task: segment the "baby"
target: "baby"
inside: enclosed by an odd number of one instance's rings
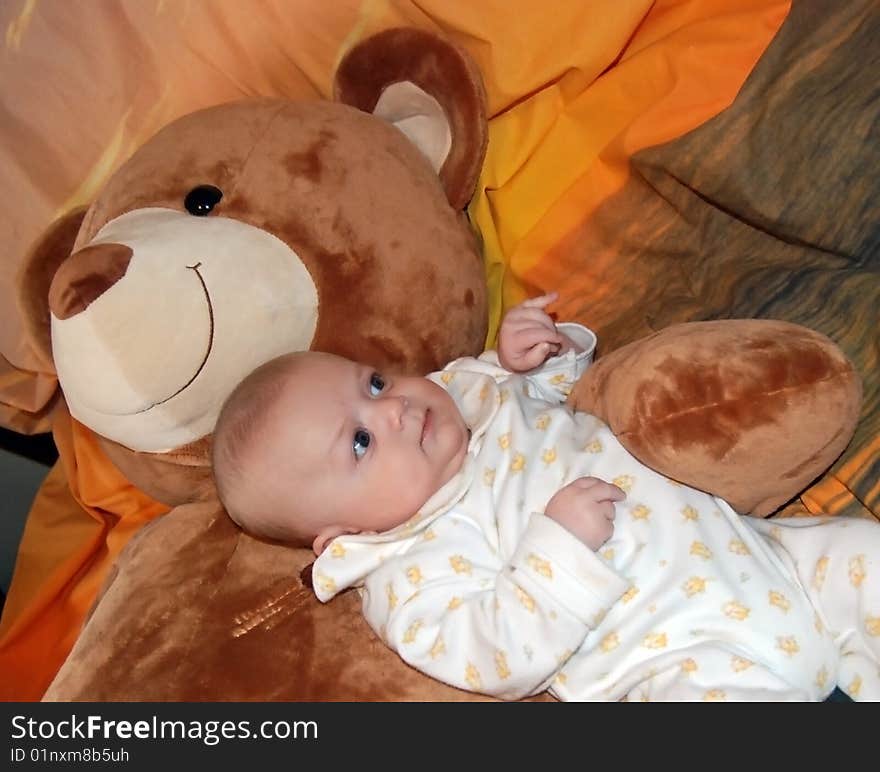
[[[455,686],[512,700],[548,689],[565,700],[821,700],[838,684],[854,699],[880,699],[880,527],[872,521],[820,518],[766,521],[737,516],[724,501],[665,478],[633,459],[601,421],[561,404],[592,358],[595,336],[580,325],[555,325],[544,309],[556,296],[546,295],[513,308],[502,321],[498,351],[457,360],[429,377],[391,377],[340,357],[310,352],[285,355],[257,369],[229,396],[214,435],[214,465],[219,494],[230,515],[250,533],[312,547],[318,556],[313,571],[315,592],[323,602],[350,586],[363,587],[363,613],[374,630],[413,667]]]

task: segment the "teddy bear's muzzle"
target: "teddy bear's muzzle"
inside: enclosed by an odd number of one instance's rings
[[[211,433],[222,402],[239,380],[256,367],[277,355],[310,347],[319,321],[316,284],[294,248],[273,234],[228,216],[195,217],[186,212],[154,207],[129,211],[106,223],[88,244],[60,265],[50,288],[51,344],[56,371],[71,415],[101,436],[137,451],[162,453],[198,440]]]
[[[60,320],[66,320],[80,313],[118,282],[124,276],[134,252],[127,244],[103,243],[85,247],[74,254],[60,266],[53,279],[49,293],[49,307],[53,315]]]

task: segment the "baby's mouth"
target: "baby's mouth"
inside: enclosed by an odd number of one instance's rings
[[[432,423],[431,410],[426,408],[425,412],[423,425],[420,437],[420,446],[423,444],[430,431]]]

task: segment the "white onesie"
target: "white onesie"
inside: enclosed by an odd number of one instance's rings
[[[458,687],[511,699],[550,689],[561,700],[673,699],[738,700],[823,700],[838,682],[854,698],[880,699],[880,591],[880,524],[870,521],[821,518],[764,521],[738,516],[724,501],[661,476],[632,457],[600,420],[560,404],[591,358],[592,346],[584,354],[557,356],[527,375],[513,375],[499,366],[495,352],[456,361],[428,377],[445,387],[458,405],[472,434],[463,468],[406,523],[381,535],[346,535],[335,539],[314,564],[314,591],[323,602],[350,586],[363,586],[363,611],[371,627],[408,663],[431,676]],[[595,553],[542,512],[558,489],[582,476],[594,476],[621,486],[628,498],[617,505],[613,537]],[[592,334],[577,325],[559,325],[576,342],[587,342]]]

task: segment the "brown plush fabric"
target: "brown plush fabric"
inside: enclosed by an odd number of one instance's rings
[[[68,319],[81,312],[124,276],[133,254],[132,249],[124,245],[112,244],[102,244],[84,248],[63,263],[59,268],[53,280],[49,294],[49,307],[53,315],[59,319]]]
[[[366,112],[372,112],[383,90],[392,83],[408,80],[436,98],[443,108],[451,128],[453,139],[452,149],[440,172],[440,177],[452,208],[462,209],[473,195],[488,137],[485,109],[485,97],[481,76],[473,61],[457,48],[427,32],[415,29],[391,29],[375,35],[349,52],[338,67],[334,83],[334,96],[337,101],[352,105]]]
[[[670,477],[698,488],[712,480],[711,492],[727,500],[739,513],[766,516],[796,496],[840,455],[852,436],[861,405],[861,380],[839,348],[822,334],[784,322],[764,320],[729,320],[675,325],[602,356],[577,384],[569,400],[574,407],[594,414],[606,421],[627,449],[644,463]]]
[[[65,667],[43,697],[45,701],[96,700],[382,700],[485,700],[433,681],[407,666],[372,634],[361,616],[356,592],[348,592],[329,605],[319,603],[306,583],[312,552],[258,541],[242,534],[223,513],[210,504],[184,505],[146,527],[130,542]]]
[[[42,236],[32,247],[24,262],[18,278],[17,295],[21,309],[21,317],[24,321],[29,338],[35,350],[43,359],[46,366],[52,369],[51,346],[49,330],[50,315],[48,298],[51,282],[62,263],[68,258],[87,211],[83,206],[75,209],[53,222]]]
[[[99,442],[107,457],[119,471],[140,490],[157,501],[173,506],[200,501],[216,501],[216,495],[210,463],[211,438],[205,438],[167,453],[154,454],[134,451],[105,438],[99,438]]]

